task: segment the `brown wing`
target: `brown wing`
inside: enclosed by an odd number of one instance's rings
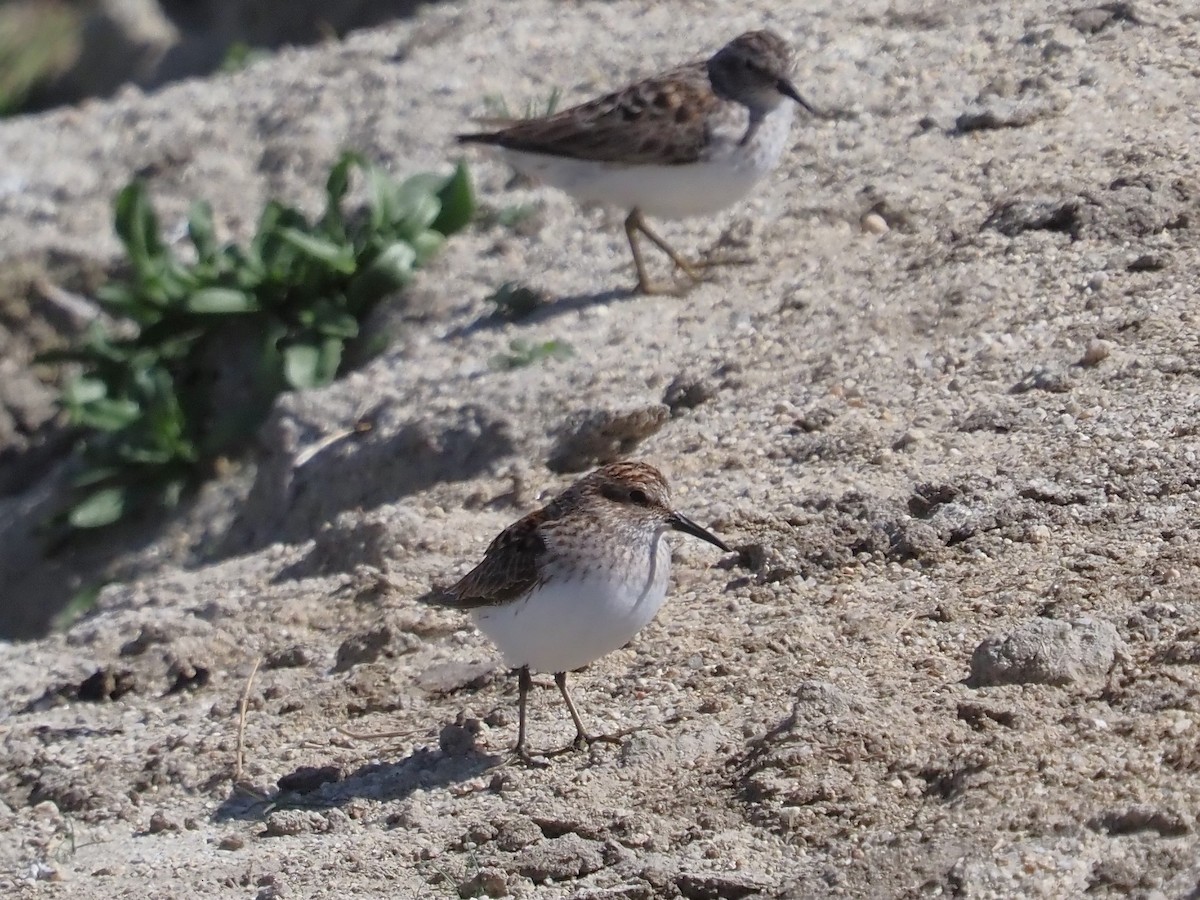
[[[540,524],[557,514],[553,504],[529,514],[504,530],[491,542],[482,561],[452,587],[433,591],[419,599],[432,605],[465,610],[505,603],[527,591],[538,583],[538,559],[546,550],[546,544],[539,531]]]
[[[686,164],[698,161],[706,142],[705,121],[708,113],[721,101],[713,93],[703,64],[691,64],[641,82],[619,91],[549,116],[525,120],[495,132],[460,135],[458,141],[491,144],[518,151],[547,154],[591,161],[630,163]]]

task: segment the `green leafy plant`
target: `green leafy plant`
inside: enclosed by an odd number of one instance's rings
[[[51,622],[51,631],[60,632],[65,631],[78,619],[95,607],[105,583],[100,581],[83,586],[71,596],[67,603],[53,618]]]
[[[272,200],[263,209],[254,238],[245,246],[217,242],[210,206],[200,201],[191,206],[187,232],[195,257],[185,262],[165,243],[144,185],[135,181],[118,193],[114,224],[128,256],[129,277],[105,286],[98,297],[116,321],[113,326],[94,325],[78,346],[42,356],[43,361],[78,362],[81,370],[64,385],[61,401],[71,423],[84,429],[80,466],[66,520],[74,528],[92,528],[111,523],[149,502],[173,505],[184,490],[205,476],[216,459],[237,452],[257,427],[279,391],[324,385],[340,374],[345,344],[358,336],[362,320],[383,297],[405,285],[448,236],[466,226],[475,210],[468,172],[460,165],[450,177],[422,173],[401,181],[350,152],[337,161],[327,178],[325,211],[313,222],[297,210]],[[351,216],[342,209],[355,170],[361,173],[366,195],[365,209]]]
[[[553,359],[564,359],[574,355],[574,348],[568,343],[557,339],[535,344],[519,339],[513,339],[509,345],[509,352],[494,355],[490,361],[492,369],[504,371],[526,367],[536,362],[547,362]]]
[[[254,64],[270,57],[269,51],[263,48],[252,46],[242,41],[234,41],[226,49],[218,69],[221,73],[228,74],[238,72]]]

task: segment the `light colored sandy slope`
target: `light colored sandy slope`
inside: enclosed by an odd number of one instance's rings
[[[833,118],[800,124],[788,159],[755,200],[717,220],[663,227],[682,248],[703,249],[725,235],[757,258],[682,297],[627,297],[631,272],[617,219],[510,180],[503,167],[483,160],[475,169],[485,201],[538,207],[530,236],[495,227],[457,236],[412,289],[403,340],[363,371],[322,393],[282,399],[272,435],[292,433],[300,450],[382,402],[398,442],[336,447],[312,460],[293,512],[262,486],[246,503],[264,548],[104,590],[99,610],[64,635],[0,649],[0,894],[22,897],[453,897],[476,886],[526,897],[781,896],[1184,896],[1197,885],[1197,597],[1200,370],[1197,335],[1200,20],[1187,0],[1136,4],[1136,18],[1085,34],[1074,2],[438,3],[413,21],[272,59],[243,73],[0,125],[0,224],[10,256],[52,248],[103,258],[114,253],[106,199],[133,171],[145,170],[168,222],[195,196],[209,196],[230,232],[244,235],[268,195],[318,202],[324,167],[347,144],[404,170],[438,164],[485,95],[582,98],[767,23],[795,38],[801,89]],[[679,374],[705,382],[712,398],[672,419],[636,451],[668,471],[682,509],[751,553],[719,561],[709,546],[678,541],[673,597],[636,641],[574,678],[577,701],[600,729],[645,725],[621,747],[561,757],[544,771],[495,765],[515,736],[515,684],[488,664],[494,651],[457,615],[415,607],[412,597],[464,570],[499,529],[570,479],[546,470],[555,431],[578,411],[655,404]],[[1041,618],[1113,625],[1120,641],[1076,647],[1082,665],[1118,656],[1112,673],[1054,684],[967,685],[975,646]],[[240,697],[256,657],[301,645],[301,666],[260,669],[248,697],[244,778],[265,793],[300,766],[337,766],[344,780],[269,807],[232,790]],[[132,670],[138,689],[115,702],[18,711],[47,690],[100,668]],[[561,299],[531,321],[491,328],[485,296],[515,278]],[[505,373],[488,365],[512,341],[569,340],[575,356]],[[533,745],[562,745],[571,730],[552,690],[535,692]],[[334,673],[340,644],[383,627],[384,654]],[[206,687],[164,696],[179,661],[211,671]],[[1014,126],[957,132],[959,115],[986,111]],[[1052,223],[1009,237],[984,222],[1012,201],[1000,223]],[[880,200],[892,230],[876,236],[859,221]],[[162,633],[140,656],[120,652],[144,627]],[[381,742],[349,739],[339,728],[401,735]],[[315,554],[319,520],[343,508]],[[26,880],[36,863],[62,882]],[[278,445],[266,473],[288,469]]]

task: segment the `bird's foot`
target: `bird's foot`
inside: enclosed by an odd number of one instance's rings
[[[593,735],[581,732],[577,734],[573,741],[568,745],[557,750],[545,752],[544,757],[553,758],[567,754],[587,750],[594,744],[602,743],[620,746],[624,742],[624,738],[637,729],[629,728],[610,734]]]
[[[741,266],[753,264],[755,260],[751,256],[741,255],[720,251],[714,248],[705,253],[701,260],[693,264],[695,267],[706,271],[713,268],[728,266]]]
[[[548,760],[549,754],[531,752],[525,745],[517,745],[511,752],[503,765],[509,765],[518,762],[529,768],[548,768],[550,764]]]

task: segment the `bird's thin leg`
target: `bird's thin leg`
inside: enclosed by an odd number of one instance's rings
[[[518,674],[519,692],[519,721],[518,738],[515,750],[518,755],[526,755],[526,711],[527,699],[532,681],[528,665],[520,669]]]
[[[559,689],[566,704],[577,731],[572,747],[582,749],[593,742],[620,743],[620,736],[603,735],[595,736],[588,734],[567,688],[567,672],[559,672],[554,675],[555,682]]]
[[[525,665],[518,670],[519,700],[519,715],[518,740],[513,752],[514,756],[526,764],[544,766],[548,764],[535,758],[528,750],[526,744],[527,698],[532,685],[532,680],[529,667]]]
[[[695,282],[702,281],[701,276],[696,270],[696,265],[683,258],[668,244],[648,226],[640,210],[634,208],[625,221],[625,228],[634,258],[639,280],[638,288],[644,293],[660,293],[665,291],[653,287],[649,283],[636,241],[636,235],[639,231],[668,256],[676,266]]]
[[[625,220],[625,230],[633,259],[638,280],[636,290],[643,294],[652,294],[663,293],[664,289],[652,284],[649,279],[637,239],[638,223],[641,217],[639,212],[635,208]]]
[[[567,688],[567,673],[559,672],[554,675],[554,679],[566,704],[577,731],[575,742],[575,746],[581,746],[591,741]]]

